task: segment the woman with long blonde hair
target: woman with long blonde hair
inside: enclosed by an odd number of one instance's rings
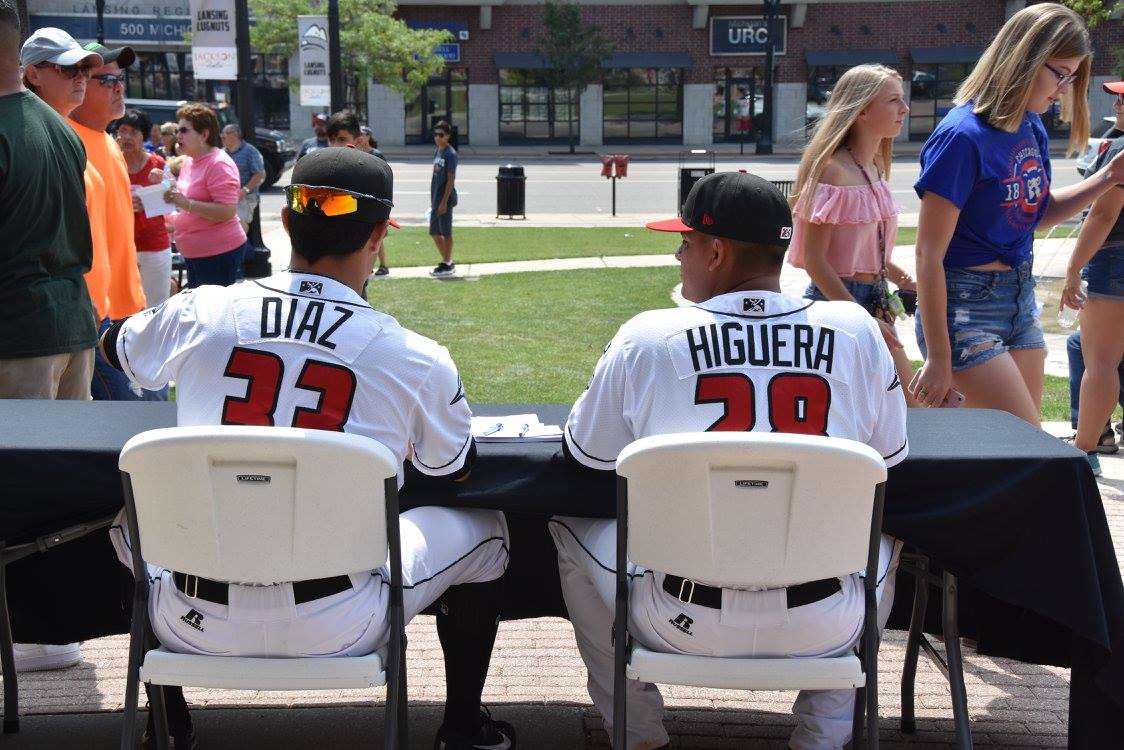
[[[910,382],[912,366],[893,329],[894,314],[888,281],[909,293],[917,288],[908,274],[890,260],[897,233],[898,208],[887,182],[891,166],[893,139],[900,133],[908,107],[904,101],[902,76],[893,69],[882,65],[864,64],[850,69],[837,81],[822,117],[801,159],[794,188],[794,232],[788,255],[790,264],[806,270],[812,281],[803,296],[816,300],[855,301],[877,317],[893,356],[902,384]]]
[[[1070,153],[1084,147],[1090,125],[1086,101],[1090,71],[1091,41],[1081,16],[1058,3],[1039,3],[1018,12],[1006,22],[955,96],[956,104],[922,147],[920,176],[914,187],[921,199],[917,245],[919,308],[916,323],[919,343],[927,360],[909,387],[921,406],[939,406],[953,385],[964,393],[970,406],[1004,410],[1038,426],[1044,377],[1045,348],[1034,292],[1032,249],[1034,229],[1065,221],[1124,179],[1124,158],[1117,158],[1092,177],[1070,187],[1053,189],[1047,135],[1039,115],[1060,100],[1064,119],[1070,121]]]

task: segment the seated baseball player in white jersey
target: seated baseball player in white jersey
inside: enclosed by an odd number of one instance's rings
[[[400,326],[394,318],[372,309],[363,295],[390,221],[393,175],[385,160],[348,148],[326,148],[306,157],[295,167],[282,218],[292,240],[292,261],[288,271],[228,287],[202,286],[111,326],[101,343],[109,361],[145,388],[176,382],[179,425],[289,425],[362,434],[386,445],[401,464],[408,459],[423,474],[461,479],[467,476],[477,452],[470,431],[470,412],[456,368],[444,346]],[[388,573],[385,568],[315,581],[254,586],[192,578],[189,585],[182,573],[148,566],[152,582],[151,621],[159,641],[168,649],[189,653],[281,657],[355,655],[384,649],[388,642]],[[442,598],[439,632],[449,661],[449,697],[439,748],[513,747],[511,726],[482,717],[479,703],[499,610],[488,608],[508,561],[508,530],[503,514],[496,511],[419,507],[400,514],[405,621]],[[194,746],[193,732],[180,693],[178,719],[170,722],[177,749]],[[130,564],[124,523],[110,530],[121,561]],[[460,588],[469,594],[445,597]]]
[[[782,262],[793,224],[786,199],[767,181],[745,173],[717,173],[701,179],[689,193],[679,219],[650,223],[649,229],[681,233],[682,296],[694,305],[643,312],[622,325],[597,364],[590,384],[574,405],[565,429],[564,447],[571,459],[590,469],[612,471],[619,453],[632,441],[646,436],[687,431],[775,431],[837,436],[867,443],[894,465],[907,455],[905,404],[892,360],[874,319],[851,302],[813,302],[779,293]],[[736,657],[825,656],[852,650],[861,636],[864,608],[860,574],[765,591],[719,589],[701,580],[688,587],[673,571],[657,572],[632,565],[630,633],[648,648],[665,652]],[[554,518],[549,527],[556,543],[563,591],[580,652],[588,670],[588,689],[612,736],[613,649],[610,641],[615,585],[616,528],[614,520]],[[798,724],[790,740],[791,748],[841,748],[850,738],[855,691],[803,691],[793,705]],[[656,685],[628,681],[628,749],[645,750],[667,746],[662,699]],[[893,541],[883,536],[879,590],[881,625],[888,616],[896,561]]]

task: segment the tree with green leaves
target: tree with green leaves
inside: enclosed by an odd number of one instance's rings
[[[600,81],[603,61],[613,53],[613,47],[598,26],[586,23],[582,20],[579,6],[569,2],[552,2],[548,0],[543,7],[543,28],[546,33],[537,39],[537,51],[547,66],[544,76],[548,85],[565,90],[569,93],[569,152],[575,153],[574,123],[575,102],[588,85]]]
[[[405,95],[415,92],[444,69],[445,61],[435,51],[437,46],[453,39],[448,31],[437,29],[410,29],[402,20],[392,17],[398,7],[393,0],[339,0],[340,38],[342,65],[345,75],[354,75],[361,81],[375,80]],[[297,16],[327,14],[327,3],[319,0],[248,0],[253,22],[251,29],[251,45],[258,51],[292,55],[298,48]]]
[[[1085,19],[1087,26],[1091,29],[1109,18],[1122,4],[1117,0],[1061,0],[1062,4],[1077,12]]]

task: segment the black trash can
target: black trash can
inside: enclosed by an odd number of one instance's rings
[[[499,167],[497,178],[497,219],[502,215],[512,218],[519,214],[525,220],[525,185],[526,179],[523,166],[508,164]]]
[[[677,209],[677,214],[681,214],[682,206],[694,184],[702,178],[715,172],[715,168],[711,167],[680,167],[679,172],[679,189]]]

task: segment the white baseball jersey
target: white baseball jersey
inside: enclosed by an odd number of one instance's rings
[[[768,431],[826,435],[857,440],[877,449],[891,467],[907,455],[906,408],[896,370],[875,320],[859,306],[848,302],[814,302],[765,291],[731,292],[690,307],[645,311],[625,323],[607,347],[587,388],[572,409],[564,436],[573,456],[587,467],[614,470],[617,456],[631,442],[645,436],[688,431]]]
[[[147,389],[159,389],[173,379],[177,385],[177,413],[179,425],[245,424],[290,426],[343,431],[373,438],[391,449],[401,466],[412,445],[414,465],[424,473],[439,476],[454,473],[463,467],[470,443],[470,411],[454,364],[444,346],[400,326],[394,317],[375,311],[354,290],[328,277],[309,273],[283,272],[268,278],[225,287],[207,286],[180,293],[159,306],[133,316],[124,323],[116,342],[118,360],[128,377]]]

